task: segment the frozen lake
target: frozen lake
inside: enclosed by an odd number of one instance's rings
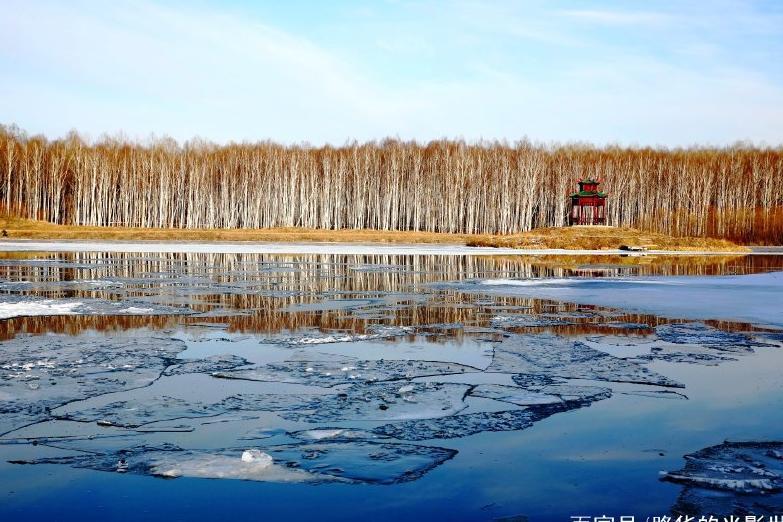
[[[655,517],[671,513],[731,513],[783,514],[783,379],[783,256],[557,256],[471,255],[429,247],[296,253],[227,251],[149,252],[132,245],[119,251],[59,251],[31,247],[0,254],[0,520],[210,519],[227,514],[248,519],[329,520],[361,519],[570,520],[573,515]]]

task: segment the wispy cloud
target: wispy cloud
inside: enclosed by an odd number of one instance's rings
[[[743,4],[723,6],[737,22],[707,21],[672,4],[651,3],[648,11],[615,11],[597,2],[579,10],[564,2],[458,2],[449,11],[430,3],[375,4],[351,15],[329,11],[330,19],[307,18],[292,10],[284,21],[245,6],[226,10],[218,4],[162,4],[151,1],[99,3],[10,0],[0,20],[1,122],[15,122],[31,131],[59,135],[74,127],[94,135],[122,130],[132,136],[166,133],[182,140],[198,134],[218,141],[269,139],[287,142],[340,143],[350,139],[379,139],[389,135],[421,140],[443,137],[561,140],[584,140],[601,142],[684,144],[699,142],[726,143],[741,139],[783,143],[783,76],[770,58],[783,50],[783,29],[751,22],[766,15]]]
[[[660,25],[671,20],[671,15],[656,12],[636,11],[602,10],[588,10],[565,10],[555,11],[559,15],[565,17],[588,22],[610,25]]]
[[[301,36],[293,35],[265,24],[212,10],[175,9],[146,2],[120,2],[73,10],[69,4],[21,2],[11,8],[2,23],[2,44],[11,59],[24,57],[18,74],[29,82],[40,76],[56,80],[38,85],[45,100],[20,100],[17,106],[49,105],[51,121],[69,119],[68,124],[77,126],[90,112],[90,97],[115,101],[109,118],[117,128],[126,128],[128,113],[139,109],[149,117],[148,130],[173,132],[181,137],[221,128],[220,138],[289,134],[295,121],[309,125],[313,139],[323,139],[333,130],[313,125],[318,114],[336,119],[370,115],[373,88],[343,61]],[[82,105],[84,116],[67,110],[72,105]],[[47,104],[47,99],[57,100],[57,104]]]

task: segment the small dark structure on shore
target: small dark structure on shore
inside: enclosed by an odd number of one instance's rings
[[[609,195],[598,190],[599,181],[592,179],[583,179],[578,182],[579,186],[579,191],[571,195],[571,210],[569,216],[569,221],[570,225],[604,225],[606,222],[606,198]]]

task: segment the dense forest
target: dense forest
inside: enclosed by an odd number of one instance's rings
[[[681,149],[596,147],[582,144],[542,145],[523,141],[511,145],[499,142],[469,143],[445,140],[421,144],[396,140],[318,147],[264,142],[221,146],[196,140],[181,145],[168,138],[142,144],[111,138],[88,144],[74,133],[59,141],[27,136],[14,127],[0,127],[0,203],[5,213],[62,224],[178,228],[268,228],[272,227],[345,228],[503,234],[566,224],[569,199],[578,178],[599,178],[608,194],[608,224],[635,227],[677,235],[710,236],[757,243],[783,243],[783,149],[740,145],[723,148],[693,148]]]

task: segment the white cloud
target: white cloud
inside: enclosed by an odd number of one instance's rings
[[[339,129],[339,119],[359,121],[375,114],[373,87],[347,65],[304,38],[294,36],[269,26],[212,11],[176,10],[147,3],[112,3],[81,10],[62,4],[22,3],[13,6],[2,22],[2,46],[24,60],[28,78],[13,78],[2,88],[15,91],[19,113],[37,103],[48,109],[52,120],[81,128],[80,122],[87,121],[96,106],[108,111],[106,119],[116,119],[116,129],[124,128],[128,112],[158,113],[149,119],[146,130],[161,133],[171,132],[181,138],[202,132],[203,126],[223,129],[218,138],[272,136],[306,136],[305,132],[295,132],[295,126],[308,125],[314,140],[325,139]],[[13,87],[31,81],[30,76],[55,76],[61,84],[39,83],[36,101]],[[145,127],[132,129],[144,133]],[[333,120],[324,126],[323,119]]]
[[[147,2],[69,4],[11,1],[0,20],[0,65],[5,69],[0,88],[0,122],[14,122],[31,131],[60,136],[73,127],[97,137],[103,132],[124,131],[132,137],[168,134],[182,140],[197,135],[220,141],[271,139],[284,142],[341,143],[350,139],[366,140],[394,136],[424,140],[442,137],[560,140],[685,145],[697,142],[728,143],[741,139],[782,143],[783,87],[766,73],[726,60],[716,41],[689,40],[669,53],[684,56],[680,64],[667,60],[660,48],[633,51],[606,43],[595,31],[581,31],[583,24],[641,26],[683,22],[667,13],[592,10],[560,11],[562,17],[549,17],[549,7],[515,9],[514,4],[486,7],[471,3],[461,5],[433,20],[431,33],[421,29],[420,11],[411,12],[417,22],[401,27],[386,24],[370,27],[346,48],[323,43],[250,16],[203,7],[169,7]],[[359,60],[352,51],[368,48],[392,54],[380,72],[372,60]],[[448,69],[446,77],[429,74],[423,56],[417,63],[417,48],[426,49],[426,59]],[[411,65],[418,73],[405,75]]]
[[[654,12],[636,11],[602,10],[559,10],[556,14],[567,17],[584,21],[610,25],[640,25],[661,24],[669,20],[671,16],[661,13]]]

